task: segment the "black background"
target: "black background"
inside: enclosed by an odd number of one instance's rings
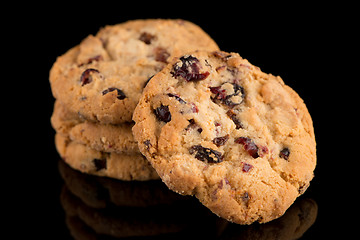
[[[58,173],[57,165],[59,158],[54,145],[54,133],[49,122],[54,102],[48,79],[49,71],[56,58],[78,43],[89,34],[95,34],[100,27],[138,18],[181,18],[194,22],[204,29],[218,44],[222,50],[236,52],[267,73],[278,75],[303,98],[313,119],[317,144],[318,165],[315,171],[315,177],[304,196],[315,200],[320,208],[315,224],[304,234],[303,239],[317,239],[326,235],[334,237],[349,233],[349,218],[344,215],[353,213],[345,210],[354,196],[344,189],[344,171],[349,168],[345,163],[344,157],[349,157],[351,152],[357,151],[348,145],[344,131],[339,129],[340,122],[345,110],[337,106],[345,94],[341,90],[341,72],[345,71],[342,54],[348,51],[348,36],[343,35],[352,22],[348,12],[350,6],[344,11],[336,6],[292,5],[282,5],[274,6],[259,4],[247,6],[242,3],[220,1],[204,5],[181,1],[163,4],[151,2],[133,4],[124,2],[113,6],[85,3],[79,6],[63,3],[35,5],[31,4],[11,7],[9,16],[4,19],[3,30],[3,52],[11,53],[6,57],[7,63],[4,68],[4,78],[10,79],[3,88],[3,119],[4,123],[3,137],[6,144],[3,150],[3,186],[4,212],[11,211],[5,220],[5,229],[11,232],[16,240],[21,236],[29,236],[41,239],[68,239],[70,236],[64,222],[64,213],[60,204],[60,193],[63,182]]]

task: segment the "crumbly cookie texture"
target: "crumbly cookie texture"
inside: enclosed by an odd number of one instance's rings
[[[77,114],[69,111],[57,100],[54,105],[54,110],[51,119],[52,125],[56,132],[73,141],[87,146],[95,150],[104,152],[127,153],[140,153],[138,147],[131,130],[133,123],[124,123],[115,125],[95,123],[82,118]]]
[[[160,72],[152,78],[146,87],[134,113],[133,119],[136,123],[132,130],[141,151],[147,158],[169,188],[183,195],[195,195],[204,205],[223,218],[241,224],[249,224],[256,221],[263,223],[282,216],[296,198],[306,190],[312,178],[316,162],[316,146],[312,120],[302,99],[279,77],[264,73],[257,67],[252,65],[236,53],[198,51],[175,59]]]
[[[110,153],[97,151],[84,145],[72,141],[60,134],[55,134],[55,142],[57,150],[66,163],[75,169],[81,172],[99,176],[109,177],[111,178],[128,181],[133,180],[144,181],[156,179],[160,179],[158,175],[147,160],[139,153],[124,153],[120,154],[116,153]]]
[[[116,124],[130,121],[135,107],[148,80],[159,71],[174,57],[195,50],[217,50],[218,46],[199,26],[187,21],[179,20],[148,19],[150,20],[135,20],[112,26],[107,26],[101,29],[95,36],[90,35],[77,46],[71,49],[56,60],[50,72],[50,82],[52,91],[55,98],[62,102],[67,109],[80,115],[88,120]]]

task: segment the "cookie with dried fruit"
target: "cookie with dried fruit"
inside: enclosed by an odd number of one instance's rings
[[[190,51],[210,49],[217,50],[218,46],[200,27],[190,22],[182,20],[150,19],[146,20],[134,20],[112,26],[107,26],[101,29],[95,36],[90,35],[77,46],[71,49],[56,60],[50,72],[50,82],[53,96],[72,112],[77,113],[87,120],[96,122],[116,124],[131,121],[133,111],[149,78],[162,69],[174,57]]]
[[[175,59],[150,80],[135,110],[133,118],[135,122],[133,133],[141,151],[151,163],[167,186],[178,193],[186,195],[194,195],[213,212],[226,219],[241,224],[249,224],[257,221],[262,223],[270,221],[281,216],[306,189],[311,181],[316,163],[316,145],[311,116],[301,98],[279,77],[264,73],[237,54],[217,51],[197,51]]]

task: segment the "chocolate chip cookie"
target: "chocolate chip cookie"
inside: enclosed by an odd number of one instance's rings
[[[200,50],[217,50],[218,46],[200,27],[188,21],[178,20],[148,19],[150,20],[135,20],[112,26],[107,26],[101,29],[95,36],[90,35],[77,46],[71,49],[56,60],[50,72],[50,82],[53,95],[58,100],[69,110],[76,113],[89,120],[115,124],[131,121],[133,111],[148,80],[165,66],[174,56],[178,56],[189,51]]]
[[[249,224],[257,221],[261,223],[267,222],[283,215],[296,198],[306,190],[312,178],[316,163],[316,146],[312,120],[302,99],[280,77],[264,73],[237,54],[218,51],[197,51],[175,59],[149,81],[135,110],[133,119],[136,123],[132,130],[141,152],[145,155],[167,186],[178,193],[186,195],[194,195],[213,212],[230,221],[241,224]]]

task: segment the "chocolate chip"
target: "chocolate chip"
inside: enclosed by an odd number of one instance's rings
[[[122,99],[126,98],[126,96],[123,91],[117,88],[112,87],[110,88],[109,88],[103,91],[102,94],[104,95],[110,92],[112,92],[116,90],[117,92],[117,98],[120,100],[124,100]]]
[[[190,148],[189,151],[190,154],[194,154],[195,152],[195,158],[201,161],[203,161],[209,163],[219,163],[223,161],[223,157],[221,153],[215,150],[208,148],[203,147],[200,145],[195,145]]]
[[[93,159],[93,162],[95,166],[96,170],[96,171],[100,171],[100,170],[108,168],[107,167],[107,163],[106,159]]]
[[[288,148],[285,148],[281,150],[279,156],[284,159],[287,160],[289,159],[290,151]]]
[[[226,135],[222,137],[218,137],[213,139],[213,143],[218,147],[222,146],[226,143],[229,138],[229,135]]]
[[[236,139],[235,138],[235,143],[238,143],[243,145],[244,146],[244,150],[248,152],[253,158],[257,158],[259,157],[259,153],[258,152],[259,148],[257,146],[250,138],[244,137],[240,137]]]
[[[171,121],[171,114],[168,106],[165,106],[161,104],[162,105],[154,110],[154,114],[155,114],[158,120],[162,121],[167,123],[167,122]]]
[[[96,69],[88,68],[90,69],[86,69],[82,74],[80,78],[81,86],[83,86],[92,82],[93,78],[92,80],[92,74],[95,73],[101,73]]]
[[[171,72],[172,76],[176,78],[181,77],[185,79],[187,81],[197,81],[206,79],[206,78],[211,74],[207,71],[203,73],[200,73],[200,64],[199,60],[195,57],[194,57],[190,55],[188,56],[182,56],[180,59],[181,62],[176,63],[173,67],[173,71]]]

